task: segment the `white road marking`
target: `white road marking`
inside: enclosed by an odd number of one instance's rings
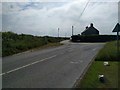
[[[83,61],[80,61],[81,64]]]
[[[4,75],[6,73],[1,73],[0,76]]]
[[[77,61],[79,62],[75,61],[71,61],[70,63],[75,64],[82,63],[84,61]]]
[[[56,57],[58,55],[55,55],[47,58],[41,59],[43,60],[36,61],[32,63],[22,66],[17,68],[4,73],[1,73],[0,76],[13,72],[24,68],[32,65],[46,60],[49,59]]]
[[[69,62],[73,64],[78,64],[78,62],[73,61]]]
[[[72,53],[73,49],[68,49],[70,53],[71,51]]]
[[[97,50],[95,49],[97,48],[93,49],[93,51]]]

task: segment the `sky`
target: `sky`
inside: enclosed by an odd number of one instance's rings
[[[84,31],[86,26],[90,26],[90,23],[93,23],[95,28],[97,28],[102,35],[108,34],[110,35],[116,33],[112,33],[112,31],[118,21],[118,1],[120,0],[56,0],[58,1],[52,0],[24,0],[20,2],[20,0],[11,0],[11,2],[7,0],[5,0],[0,3],[0,7],[2,7],[2,9],[0,13],[0,18],[2,22],[0,22],[0,26],[2,26],[2,31],[11,31],[19,34],[23,33],[26,34],[30,34],[40,36],[55,36],[55,38],[58,34],[58,28],[60,28],[59,32],[60,36],[71,36],[71,27],[74,26],[74,34],[81,34],[82,31]],[[88,6],[85,8],[86,4]]]

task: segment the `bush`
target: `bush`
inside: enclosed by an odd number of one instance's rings
[[[116,35],[73,35],[75,36],[71,36],[73,42],[74,41],[75,43],[75,41],[86,42],[106,42],[116,40]]]
[[[56,37],[51,37],[47,36],[43,37],[35,36],[23,34],[19,34],[19,35],[15,33],[11,32],[2,32],[2,49],[3,47],[2,52],[2,56],[6,56],[21,52],[34,48],[38,47],[51,43],[55,43],[60,41],[64,39],[63,38],[59,38],[59,39]]]

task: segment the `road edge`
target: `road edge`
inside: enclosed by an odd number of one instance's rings
[[[88,64],[84,70],[82,74],[76,81],[72,88],[79,88],[77,87],[83,78],[84,76],[87,72],[89,68],[94,61],[97,55],[97,52],[96,54]]]

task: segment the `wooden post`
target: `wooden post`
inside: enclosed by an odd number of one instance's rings
[[[72,26],[72,35],[73,37],[73,32],[74,26]]]
[[[59,38],[59,27],[58,30],[58,43],[60,41]]]
[[[117,60],[119,60],[119,31],[117,31]]]

